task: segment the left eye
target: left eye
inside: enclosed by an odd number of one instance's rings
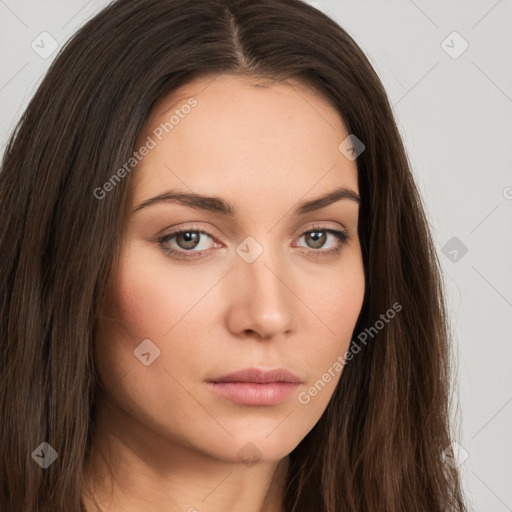
[[[200,248],[202,236],[213,240],[213,236],[207,232],[201,230],[189,228],[182,228],[162,237],[156,241],[166,255],[180,259],[197,259],[210,250],[211,247]],[[324,256],[339,253],[342,247],[350,238],[346,231],[338,230],[327,228],[318,228],[316,227],[304,232],[299,239],[305,238],[308,242],[310,251],[306,251],[309,256]],[[334,237],[335,241],[334,246],[326,249],[321,249],[328,239],[329,236]],[[178,249],[170,243],[174,238]]]
[[[329,229],[316,229],[305,232],[300,238],[310,239],[308,240],[313,243],[313,248],[318,249],[325,244],[328,236],[330,235],[341,239],[344,234],[343,232]]]
[[[211,239],[211,236],[207,233],[203,231],[195,230],[180,230],[166,236],[161,240],[168,242],[175,238],[179,245],[183,250],[188,251],[198,248],[201,242],[202,235]]]

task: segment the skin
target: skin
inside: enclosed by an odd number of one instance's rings
[[[158,143],[131,173],[125,232],[117,278],[95,334],[95,358],[103,389],[98,400],[98,421],[86,482],[101,510],[160,512],[282,512],[283,484],[289,455],[317,422],[327,406],[340,376],[340,371],[306,406],[298,401],[298,394],[309,389],[349,346],[364,296],[364,270],[357,231],[359,204],[344,198],[322,209],[298,216],[291,211],[299,201],[316,198],[342,186],[358,194],[356,162],[348,159],[337,147],[349,135],[338,112],[315,92],[297,82],[255,88],[243,79],[225,75],[198,79],[178,89],[157,103],[139,138],[139,148],[151,135]],[[213,394],[204,381],[252,365],[263,369],[286,368],[303,379],[295,391],[279,404],[268,406],[243,405]],[[233,218],[168,201],[134,211],[143,201],[172,189],[225,198],[238,212]],[[166,245],[187,252],[205,249],[207,253],[192,261],[168,256],[155,240],[192,221],[196,230],[210,231],[214,237],[202,234],[199,249],[177,236]],[[304,234],[314,222],[324,229],[345,229],[351,235],[338,254],[314,257],[307,250],[320,252],[338,245],[336,237],[327,233],[323,244]],[[151,133],[191,96],[199,102],[160,142]],[[134,350],[147,338],[160,349],[160,355],[147,367],[134,356]],[[250,235],[264,250],[251,264],[244,260],[235,250]],[[246,464],[237,453],[248,443],[252,443],[255,464]],[[98,510],[87,492],[83,495],[89,512]]]

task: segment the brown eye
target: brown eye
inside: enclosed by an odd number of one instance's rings
[[[310,247],[315,249],[319,249],[325,244],[327,237],[326,231],[311,231],[306,233],[305,237],[308,241]]]
[[[303,233],[304,234],[300,237],[305,239],[307,247],[311,249],[306,253],[310,256],[317,257],[335,255],[340,253],[343,245],[350,239],[348,232],[344,231],[318,227],[312,229]],[[333,236],[337,241],[329,248],[323,250],[322,248],[326,243],[329,235]]]
[[[187,231],[183,232],[180,232],[172,237],[176,239],[177,245],[181,248],[187,250],[193,249],[199,244],[200,240],[200,232],[196,231]]]
[[[213,235],[201,229],[197,229],[192,226],[179,229],[160,238],[157,242],[162,251],[168,256],[176,259],[189,260],[201,258],[211,251],[212,245],[204,247],[204,241],[210,240],[214,241]],[[341,252],[343,244],[349,240],[350,236],[348,232],[334,229],[318,227],[313,227],[313,229],[303,232],[299,239],[304,238],[306,241],[306,246],[301,245],[296,246],[309,248],[306,254],[313,257],[333,256]],[[323,248],[332,236],[336,242],[333,245],[331,242],[331,247]]]
[[[203,230],[195,229],[188,227],[179,229],[158,239],[157,242],[161,249],[169,256],[179,259],[195,259],[202,256],[210,250],[212,244],[204,246],[208,239],[213,240],[213,236],[209,233]]]

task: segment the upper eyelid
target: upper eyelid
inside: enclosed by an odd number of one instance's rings
[[[333,237],[337,239],[337,243],[340,247],[345,243],[352,239],[352,232],[343,226],[335,228],[323,225],[317,221],[312,225],[302,229],[294,236],[294,240],[298,240],[313,230],[324,231]],[[158,237],[155,241],[162,249],[164,245],[172,243],[171,240],[175,239],[179,233],[195,231],[208,236],[213,243],[219,249],[219,244],[224,245],[223,241],[219,241],[217,236],[209,232],[208,230],[191,225],[187,225],[175,228],[172,232]],[[175,249],[172,251],[181,254],[190,254],[184,259],[190,259],[194,253],[199,254],[215,250],[214,246],[200,251],[185,251],[182,249]],[[316,253],[320,256],[322,254],[331,252],[331,250],[321,250],[309,249],[309,251]]]
[[[340,247],[346,242],[352,239],[352,235],[350,231],[343,226],[342,228],[333,228],[326,226],[313,226],[301,230],[298,239],[302,238],[306,234],[314,230],[325,231],[337,239],[337,243]],[[193,231],[208,235],[215,244],[219,243],[216,236],[203,229],[199,229],[193,226],[178,227],[172,232],[157,238],[156,242],[162,247],[165,244],[167,244],[179,234],[185,232],[189,232]],[[204,249],[200,251],[186,251],[182,249],[176,249],[172,252],[183,254],[189,253],[191,255],[195,253],[199,254],[210,251],[214,248]],[[322,250],[308,249],[312,252],[318,253],[318,255],[332,252],[332,250]],[[192,257],[186,258],[184,259],[189,259]]]
[[[307,225],[306,227],[296,231],[297,235],[295,236],[302,236],[309,231],[317,229],[320,230],[335,230],[344,232],[347,236],[351,236],[351,230],[345,226],[338,223],[338,225],[333,225],[327,221],[313,221],[312,225]],[[162,235],[162,237],[168,237],[184,231],[195,231],[203,233],[215,238],[220,238],[215,234],[215,230],[211,230],[192,224],[185,224],[185,225],[176,227],[175,229],[167,234]],[[248,235],[243,235],[240,240],[241,241]]]

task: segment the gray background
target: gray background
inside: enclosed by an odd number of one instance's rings
[[[510,368],[512,360],[512,158],[512,0],[437,1],[417,0],[322,0],[309,2],[334,18],[362,47],[382,79],[394,108],[396,119],[405,142],[416,179],[424,199],[444,270],[452,326],[458,391],[453,401],[454,438],[460,445],[457,458],[471,510],[486,512],[512,511],[512,378]],[[42,44],[39,35],[46,30],[61,45],[82,23],[108,4],[103,0],[0,0],[0,34],[2,51],[0,57],[0,140],[2,154],[9,134],[35,91],[56,53],[44,58],[31,48],[32,42],[50,49],[48,38]]]

